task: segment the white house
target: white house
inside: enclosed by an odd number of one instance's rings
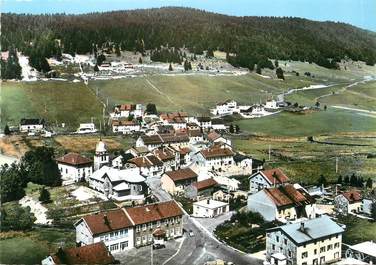
[[[140,132],[141,128],[141,126],[137,121],[133,120],[130,121],[126,120],[113,120],[112,123],[112,131],[115,133],[131,134],[136,132]]]
[[[202,217],[211,218],[216,217],[225,213],[229,212],[229,204],[225,202],[218,201],[210,199],[207,199],[196,202],[193,203],[193,212],[192,216],[197,217]]]
[[[231,115],[235,112],[239,112],[237,108],[237,102],[233,100],[228,100],[222,103],[218,103],[215,108],[211,110],[211,112],[213,115],[222,116]]]
[[[227,128],[222,119],[212,119],[211,122],[211,127],[213,130],[220,131],[225,131]]]
[[[174,130],[185,129],[186,127],[188,115],[186,112],[175,112],[171,113],[165,113],[160,115],[160,119],[165,125],[169,125],[173,126]]]
[[[136,147],[146,146],[149,150],[152,150],[163,145],[169,145],[175,148],[179,148],[188,147],[190,141],[189,137],[187,133],[173,133],[175,134],[166,133],[166,134],[144,135],[140,136],[137,140],[136,143]]]
[[[300,222],[292,223],[268,229],[266,235],[266,261],[273,265],[284,264],[280,262],[285,260],[286,264],[303,265],[316,265],[330,263],[340,260],[342,255],[341,249],[342,245],[342,236],[344,229],[326,215],[321,216],[321,217]]]
[[[222,143],[228,145],[230,148],[232,143],[231,140],[224,137],[220,134],[215,131],[211,131],[207,136],[208,141],[212,143]]]
[[[197,124],[204,130],[207,130],[211,128],[212,126],[212,122],[210,117],[197,117],[196,120],[197,120]]]
[[[132,222],[123,209],[119,209],[110,211],[98,213],[91,215],[85,216],[74,224],[76,231],[76,243],[79,245],[88,245],[99,242],[103,242],[111,253],[113,253],[128,250],[134,247],[134,230]]]
[[[304,217],[308,218],[312,218],[316,217],[316,208],[315,201],[308,193],[301,189],[296,189],[292,184],[272,188],[266,188],[248,196],[247,206],[249,211],[260,213],[266,221],[271,221],[278,220],[281,222],[286,223],[287,221],[299,219]]]
[[[373,204],[376,203],[376,199],[370,198],[364,198],[362,202],[362,207],[363,213],[370,215],[371,215],[372,207]]]
[[[135,118],[143,117],[145,109],[145,107],[141,104],[122,104],[120,105],[115,106],[114,110],[115,111],[110,114],[111,118],[127,118],[131,115]]]
[[[284,173],[281,169],[277,168],[273,169],[271,169],[267,170],[259,171],[253,174],[249,177],[249,184],[250,190],[249,190],[251,194],[255,193],[265,188],[268,188],[278,186],[289,182],[289,179]]]
[[[24,133],[31,132],[33,133],[42,131],[44,127],[45,123],[44,119],[21,119],[19,126],[19,131]]]
[[[351,191],[345,192],[335,197],[334,202],[336,211],[341,214],[346,215],[349,213],[359,213],[363,211],[362,206],[362,197],[360,192],[355,190]]]
[[[172,171],[167,171],[162,175],[161,180],[161,186],[163,189],[171,194],[175,195],[176,194],[183,193],[187,187],[198,181],[197,180],[198,176],[192,169],[188,168],[183,168],[185,169],[180,169]]]
[[[93,170],[93,161],[76,153],[69,153],[56,159],[57,164],[63,180],[70,180],[76,182],[83,181],[87,180],[90,175],[92,174]]]
[[[267,100],[265,104],[265,108],[268,109],[277,109],[279,108],[277,102],[278,101],[272,100]]]
[[[146,177],[156,176],[160,176],[164,168],[164,164],[159,158],[154,155],[147,155],[140,157],[136,157],[128,161],[128,164],[132,164],[136,166],[139,170],[140,174]]]
[[[204,167],[209,170],[212,169],[219,169],[219,168],[223,169],[223,167],[228,166],[234,165],[234,161],[233,158],[234,154],[232,150],[230,149],[231,148],[214,146],[207,149],[204,149],[200,151],[197,155],[197,162],[199,166]]]
[[[93,133],[97,132],[96,127],[95,129],[95,124],[93,123],[81,123],[77,131],[78,134]]]
[[[121,169],[111,168],[107,166],[103,166],[98,170],[93,173],[89,178],[89,186],[94,189],[102,193],[107,197],[119,201],[133,200],[134,201],[143,201],[148,192],[148,188],[145,182],[145,178],[141,176],[138,168],[130,168],[119,170]]]

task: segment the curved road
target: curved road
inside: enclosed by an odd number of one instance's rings
[[[188,231],[192,230],[195,236],[191,237],[187,236],[176,254],[163,265],[185,264],[188,265],[199,264],[203,264],[207,261],[212,261],[216,259],[221,259],[228,262],[230,261],[237,265],[258,264],[263,264],[263,261],[249,256],[234,249],[216,240],[210,232],[203,230],[187,215],[185,215],[183,220],[184,224],[184,229]],[[161,188],[159,178],[154,177],[147,180],[149,187],[154,195],[161,201],[171,200],[170,195]]]

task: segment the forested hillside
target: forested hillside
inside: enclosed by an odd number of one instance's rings
[[[72,15],[59,14],[53,15],[32,15],[2,14],[2,27],[1,46],[4,51],[13,46],[26,53],[41,56],[59,56],[61,52],[70,53],[88,53],[108,45],[114,45],[121,50],[135,50],[154,49],[164,45],[172,47],[186,47],[199,55],[205,50],[219,49],[236,55],[228,58],[232,64],[253,68],[254,64],[265,60],[265,58],[286,59],[315,62],[320,65],[330,68],[336,68],[336,62],[343,58],[366,61],[369,65],[374,65],[376,60],[376,33],[363,30],[347,24],[330,22],[319,22],[296,18],[254,17],[236,17],[217,14],[189,8],[172,8],[151,9]],[[60,45],[56,44],[56,39],[61,40]]]

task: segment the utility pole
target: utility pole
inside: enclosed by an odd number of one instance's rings
[[[336,157],[336,163],[335,168],[335,172],[338,173],[338,157]]]
[[[269,151],[268,152],[269,156],[269,160],[268,161],[272,160],[271,159],[271,146],[269,143]]]

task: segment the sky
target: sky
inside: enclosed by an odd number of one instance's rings
[[[323,21],[329,20],[348,23],[358,27],[374,31],[376,32],[376,0],[0,0],[1,4],[1,12],[28,13],[36,14],[47,13],[62,13],[79,14],[83,13],[133,9],[169,6],[181,6],[202,9],[224,14],[240,16],[284,16],[301,17],[314,20]]]

